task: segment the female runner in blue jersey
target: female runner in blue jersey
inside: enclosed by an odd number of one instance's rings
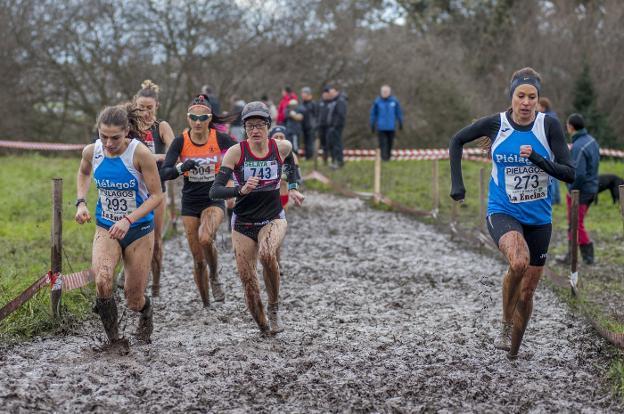
[[[154,244],[153,229],[153,211],[164,199],[155,159],[150,150],[135,139],[128,137],[140,135],[141,112],[131,104],[105,108],[99,116],[97,124],[99,139],[84,148],[77,178],[76,220],[80,225],[92,220],[86,204],[86,200],[92,173],[98,192],[98,199],[95,211],[96,227],[92,250],[92,269],[95,274],[96,292],[97,296],[95,310],[100,316],[110,343],[119,342],[117,307],[113,295],[113,279],[115,267],[122,257],[126,277],[125,292],[128,308],[141,313],[137,335],[142,341],[149,342],[152,329],[152,308],[149,297],[143,295],[147,284]]]
[[[482,137],[488,137],[491,149],[492,167],[489,189],[487,220],[488,229],[494,241],[509,263],[509,268],[503,280],[503,321],[500,335],[495,341],[495,348],[507,350],[509,359],[516,358],[533,306],[533,295],[543,271],[551,235],[552,209],[548,185],[552,178],[567,182],[574,181],[575,171],[562,128],[557,120],[536,111],[541,88],[541,77],[533,68],[525,68],[513,73],[510,86],[511,108],[506,111],[482,118],[461,130],[451,139],[449,148],[452,180],[451,197],[457,201],[462,201],[465,196],[461,167],[463,145]]]

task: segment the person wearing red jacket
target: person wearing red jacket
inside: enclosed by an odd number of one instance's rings
[[[298,100],[297,94],[293,92],[289,86],[285,86],[282,91],[282,97],[279,103],[278,108],[277,120],[277,124],[284,125],[286,120],[286,109],[289,103],[292,99]]]

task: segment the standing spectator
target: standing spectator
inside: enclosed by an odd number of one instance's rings
[[[303,109],[296,99],[291,99],[285,110],[285,115],[286,139],[291,142],[293,151],[296,155],[299,149],[299,141],[302,134],[302,122],[304,118]]]
[[[556,112],[552,111],[552,105],[550,100],[546,97],[540,97],[539,99],[537,108],[539,112],[545,113],[546,115],[551,117],[559,121]],[[561,204],[560,186],[559,181],[551,176],[551,180],[549,184],[548,190],[551,195],[553,204]]]
[[[303,142],[305,153],[305,157],[308,161],[313,158],[315,149],[315,131],[317,127],[319,111],[318,103],[314,101],[310,87],[305,87],[301,89],[302,106],[304,118],[301,125],[302,129]]]
[[[403,128],[403,116],[399,101],[391,93],[391,89],[389,85],[383,85],[380,91],[380,95],[375,100],[370,111],[370,126],[373,133],[377,131],[382,160],[387,161],[391,159],[391,154],[397,123],[400,130]]]
[[[236,99],[234,103],[231,113],[233,114],[235,113],[239,114],[235,121],[232,122],[230,126],[230,135],[238,142],[243,141],[245,133],[241,116],[240,115],[243,109],[245,105],[245,100]]]
[[[596,140],[589,134],[585,127],[585,123],[582,115],[575,113],[568,117],[566,125],[567,131],[571,135],[572,145],[571,153],[575,164],[576,177],[573,183],[568,185],[569,193],[566,197],[567,201],[568,223],[570,223],[570,217],[571,199],[570,194],[572,190],[579,190],[578,243],[584,263],[590,265],[595,262],[593,242],[591,240],[584,226],[584,220],[589,208],[589,206],[596,196],[598,191],[598,171],[600,158],[599,151],[599,146]],[[568,238],[571,242],[571,234],[569,233]],[[569,248],[568,255],[568,259],[571,257]]]
[[[271,117],[272,123],[275,123],[277,118],[278,113],[275,105],[269,98],[267,94],[263,94],[260,99],[269,109],[269,110]]]
[[[323,152],[322,156],[324,164],[327,165],[330,152],[329,151],[328,139],[327,138],[328,126],[327,122],[329,102],[331,101],[330,94],[330,88],[325,86],[321,95],[321,99],[318,103],[318,134],[321,148]]]
[[[327,136],[329,148],[332,156],[333,161],[332,168],[340,168],[344,166],[343,155],[342,133],[346,123],[347,107],[347,98],[345,94],[340,92],[333,86],[329,86],[329,92],[330,100],[328,104],[328,108],[327,123],[328,127]]]
[[[212,87],[209,85],[205,85],[202,87],[201,94],[202,94],[206,96],[212,109],[212,113],[216,115],[221,115],[220,107],[220,103],[218,98],[214,93]]]
[[[298,100],[297,94],[293,92],[290,86],[285,86],[282,92],[282,98],[279,103],[277,110],[278,111],[277,120],[277,125],[284,125],[286,119],[285,116],[285,110],[292,99]]]

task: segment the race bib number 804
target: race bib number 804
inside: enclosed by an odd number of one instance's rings
[[[136,210],[136,195],[134,190],[122,190],[100,189],[99,192],[99,196],[102,212],[102,218],[113,221],[119,221],[125,216]]]
[[[268,161],[245,161],[243,168],[244,175],[244,179],[247,180],[252,177],[257,177],[261,180],[274,180],[278,179],[278,162],[275,160],[270,160]]]
[[[514,167],[505,167],[505,185],[508,198],[511,203],[519,203],[532,201],[546,198],[548,194],[549,177],[541,168],[534,166],[518,166]]]

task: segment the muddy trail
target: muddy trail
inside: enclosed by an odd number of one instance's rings
[[[99,321],[93,318],[73,333],[0,348],[0,410],[8,412],[31,411],[162,412],[427,412],[443,410],[451,412],[622,412],[624,406],[612,395],[604,374],[609,365],[610,347],[584,322],[577,320],[550,290],[541,285],[536,294],[535,310],[517,361],[509,362],[504,352],[495,350],[492,344],[500,316],[500,280],[505,266],[495,259],[465,249],[431,227],[403,216],[368,209],[361,201],[309,193],[304,209],[289,212],[289,229],[283,253],[282,306],[286,330],[275,337],[262,337],[246,310],[227,239],[218,235],[221,274],[227,289],[226,303],[203,310],[192,279],[192,261],[183,235],[166,242],[162,297],[156,301],[153,344],[147,345],[132,341],[129,355],[94,350],[104,337]],[[138,317],[126,316],[126,336],[134,331]]]

